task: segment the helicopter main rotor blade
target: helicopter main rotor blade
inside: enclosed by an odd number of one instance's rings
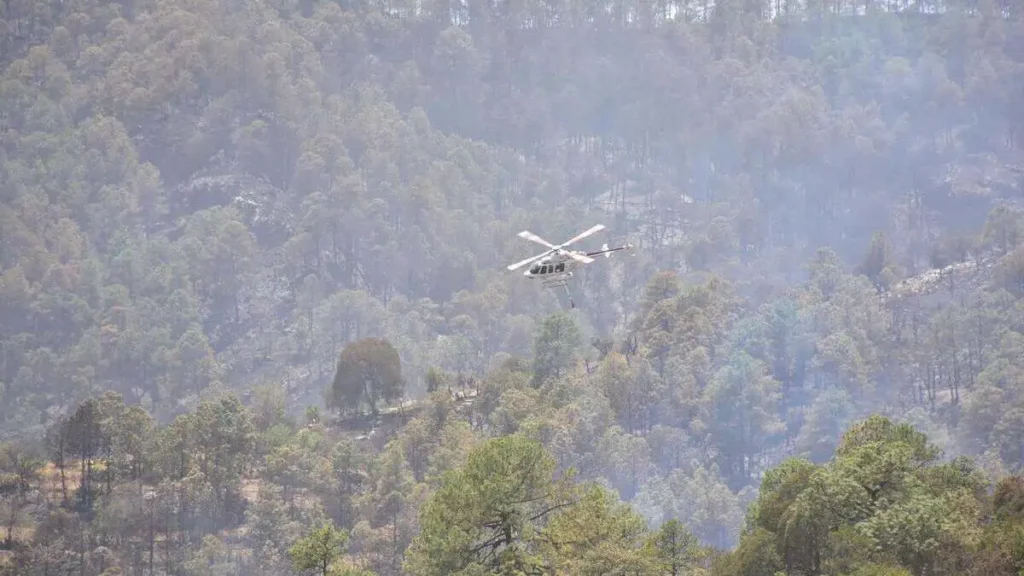
[[[520,237],[532,241],[553,250],[557,248],[550,243],[531,232],[527,230],[525,230],[517,234]]]
[[[581,233],[569,240],[563,243],[560,247],[564,247],[569,245],[575,242],[591,235],[594,233],[604,229],[606,227],[601,224],[597,224],[586,231]]]
[[[576,260],[586,264],[592,263],[596,260],[586,255],[574,252],[567,252],[570,257]]]
[[[516,263],[508,266],[507,269],[511,271],[521,267],[545,256],[549,254],[550,250],[540,254],[526,259]]]

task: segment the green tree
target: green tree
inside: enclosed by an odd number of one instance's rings
[[[732,484],[742,486],[757,467],[759,460],[770,447],[783,429],[777,410],[780,394],[780,384],[769,376],[763,365],[742,351],[729,358],[729,363],[716,373],[707,391],[710,398],[708,420],[712,441],[717,448],[718,462],[723,474]]]
[[[766,474],[759,497],[748,516],[748,529],[730,562],[736,563],[758,552],[769,537],[773,553],[789,573],[884,573],[906,569],[911,573],[960,574],[970,570],[972,549],[981,534],[980,524],[986,480],[968,459],[958,459],[939,465],[940,451],[910,425],[895,423],[881,416],[873,416],[850,427],[843,436],[832,460],[820,467],[804,460],[790,459]]]
[[[883,232],[877,232],[872,238],[871,243],[865,256],[856,269],[855,273],[865,275],[875,286],[879,293],[889,286],[889,279],[884,273],[892,264],[892,257],[890,244]]]
[[[330,392],[329,404],[340,411],[345,412],[365,403],[370,407],[372,414],[376,416],[380,401],[389,402],[400,399],[404,391],[405,382],[403,378],[401,360],[397,350],[386,340],[374,338],[366,338],[347,345],[341,353]]]
[[[544,530],[542,538],[553,572],[561,574],[583,575],[596,573],[629,574],[639,576],[653,576],[658,573],[657,565],[649,547],[644,546],[647,536],[646,521],[626,504],[620,502],[613,492],[599,486],[589,486],[576,503],[555,513]]]
[[[651,536],[650,543],[654,550],[655,557],[662,573],[672,576],[683,576],[699,561],[702,555],[702,551],[699,541],[682,523],[675,519],[671,519],[661,525],[657,532]]]
[[[294,570],[301,572],[312,571],[317,571],[323,576],[327,576],[332,565],[341,555],[348,539],[347,532],[336,529],[332,523],[328,522],[312,530],[305,536],[296,542],[288,551]]]
[[[571,365],[582,342],[582,335],[573,317],[568,312],[560,312],[549,316],[543,321],[535,338],[534,345],[534,385],[538,386],[550,378],[559,378]]]
[[[423,506],[420,519],[421,531],[411,545],[406,558],[406,570],[418,576],[462,574],[476,574],[483,570],[501,573],[507,569],[528,573],[543,565],[536,544],[550,514],[574,504],[575,498],[570,475],[554,478],[556,463],[540,444],[517,435],[488,440],[473,451],[463,467],[445,474],[438,489]]]
[[[1022,233],[1022,215],[1019,210],[1005,205],[1001,205],[993,208],[989,214],[984,225],[981,236],[985,246],[995,250],[1001,254],[1006,254],[1016,248]]]
[[[42,463],[37,454],[29,447],[3,442],[0,446],[0,520],[5,529],[4,541],[7,548],[14,547],[14,531],[17,526],[30,518],[25,517],[24,510],[30,503],[30,493],[38,487],[39,470]]]

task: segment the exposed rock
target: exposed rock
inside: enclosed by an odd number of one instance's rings
[[[170,207],[173,215],[188,214],[211,207],[232,205],[237,208],[255,235],[258,242],[265,247],[280,245],[293,235],[293,214],[286,201],[287,194],[265,178],[237,172],[226,162],[213,162],[211,167],[196,173],[191,178],[175,187],[169,194],[175,203]]]
[[[908,298],[916,298],[923,304],[940,304],[975,291],[987,285],[990,281],[998,259],[992,255],[953,264],[941,268],[929,270],[900,282],[883,294],[883,302],[892,303]]]

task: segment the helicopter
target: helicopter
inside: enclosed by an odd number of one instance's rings
[[[512,271],[532,263],[534,264],[522,274],[531,279],[540,279],[542,288],[564,287],[569,298],[571,308],[576,308],[568,288],[568,281],[580,264],[589,264],[595,261],[594,257],[603,255],[607,259],[612,253],[625,250],[632,250],[633,246],[628,243],[621,247],[609,248],[606,242],[599,251],[585,252],[564,249],[568,246],[605,228],[603,224],[598,224],[557,246],[552,244],[535,234],[527,230],[517,233],[518,236],[546,247],[547,251],[507,266],[508,271]]]

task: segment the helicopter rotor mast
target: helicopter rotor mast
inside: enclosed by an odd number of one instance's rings
[[[559,245],[554,245],[535,234],[527,230],[525,230],[517,234],[520,237],[536,243],[549,249],[542,253],[508,266],[507,269],[511,271],[552,254],[557,254],[561,256],[565,256],[586,264],[592,263],[595,260],[586,254],[563,249],[564,248],[605,228],[603,224],[598,224]]]

